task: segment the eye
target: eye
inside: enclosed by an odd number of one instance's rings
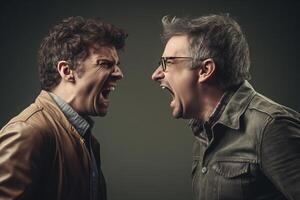
[[[173,59],[167,59],[166,62],[166,64],[173,64],[174,63]]]
[[[98,60],[97,63],[98,66],[106,68],[110,68],[114,67],[115,63],[115,62],[105,59],[100,59],[102,60]]]

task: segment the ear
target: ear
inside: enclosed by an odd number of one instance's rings
[[[210,58],[205,60],[202,63],[202,65],[198,73],[199,77],[198,81],[202,83],[203,82],[210,80],[211,80],[214,75],[216,70],[216,66],[214,61],[212,61],[214,60]]]
[[[59,61],[57,65],[57,68],[58,72],[60,75],[63,81],[64,80],[68,82],[72,82],[74,83],[75,81],[74,72],[70,67],[67,61]]]

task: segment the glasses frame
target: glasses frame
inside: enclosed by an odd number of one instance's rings
[[[181,56],[183,57],[178,57],[172,56],[174,57],[161,57],[159,63],[160,66],[162,66],[162,70],[165,71],[166,71],[167,65],[167,61],[170,60],[174,60],[179,58],[194,59],[191,57],[187,57]]]

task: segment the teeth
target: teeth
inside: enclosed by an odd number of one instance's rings
[[[114,85],[113,87],[112,85],[109,89],[109,90],[114,91],[115,89]]]
[[[115,86],[110,86],[105,89],[109,91],[114,91],[115,90]]]

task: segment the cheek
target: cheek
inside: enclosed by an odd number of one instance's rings
[[[178,80],[176,84],[177,92],[176,90],[179,100],[182,102],[180,103],[186,104],[188,105],[193,104],[194,101],[197,101],[197,81],[191,77],[182,77],[182,79]]]
[[[181,93],[186,95],[190,93],[195,89],[197,82],[194,78],[195,77],[187,76],[182,76],[175,79],[174,78],[172,82],[175,84],[173,84],[176,90]]]
[[[192,103],[195,99],[195,95],[194,90],[190,87],[189,86],[184,89],[182,89],[181,94],[182,94],[181,97],[182,103],[187,104],[188,104]]]
[[[95,83],[93,82],[86,82],[85,86],[84,84],[82,90],[82,92],[83,90],[85,94],[83,94],[87,97],[88,97],[94,94],[95,88],[96,90]]]
[[[104,83],[107,79],[108,75],[106,74],[102,74],[101,72],[101,74],[97,76],[89,77],[91,78],[87,80],[86,89],[87,92],[90,93],[101,91],[102,87],[103,87]]]

